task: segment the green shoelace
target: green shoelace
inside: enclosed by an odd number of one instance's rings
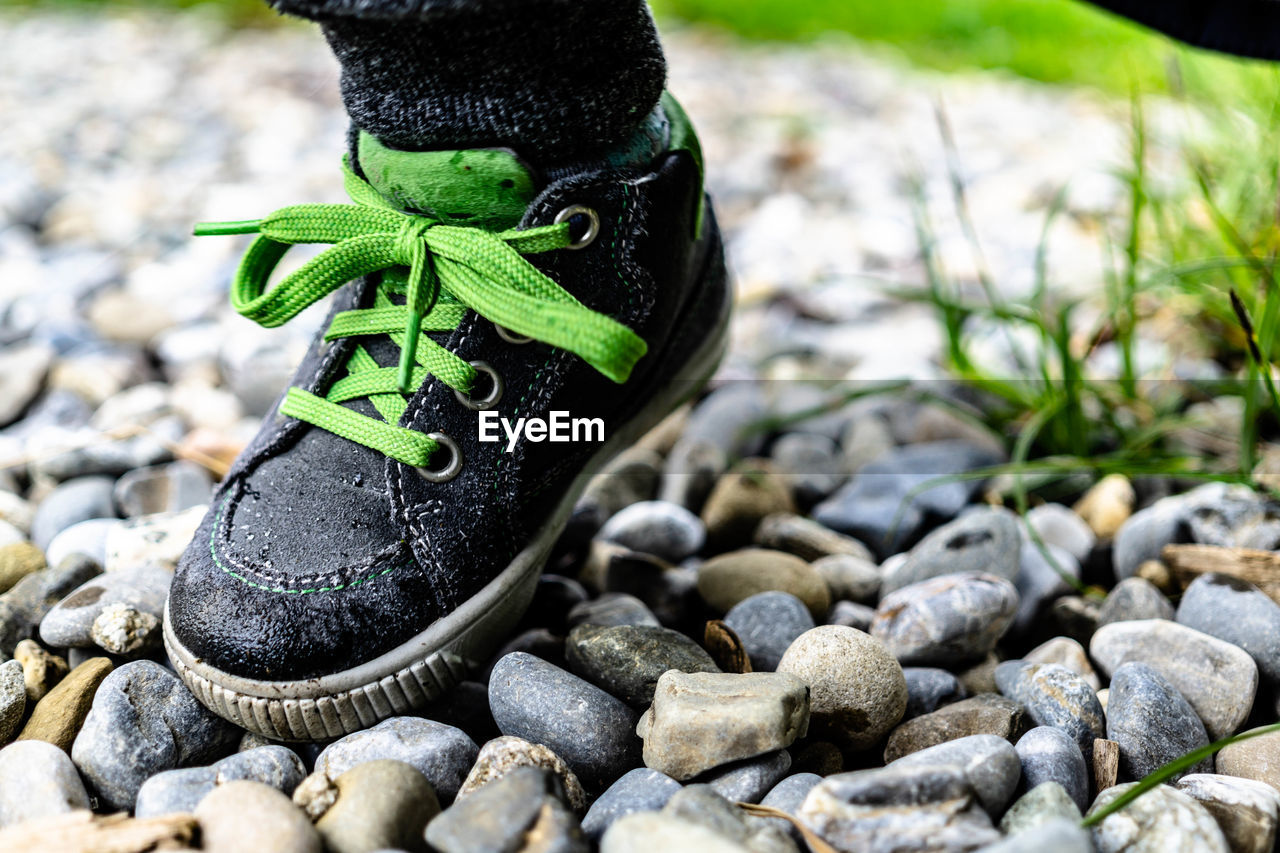
[[[381,367],[363,346],[356,346],[346,365],[347,373],[322,397],[291,386],[280,411],[415,467],[425,467],[440,444],[422,432],[398,426],[410,396],[431,374],[456,392],[471,393],[478,371],[469,363],[421,333],[454,330],[469,309],[512,332],[573,352],[614,382],[623,383],[648,347],[637,334],[612,318],[588,308],[522,257],[570,246],[570,223],[498,232],[448,225],[434,218],[401,212],[356,175],[344,158],[344,186],[354,204],[310,204],[285,207],[260,220],[197,224],[196,236],[258,233],[243,258],[232,283],[231,304],[238,313],[266,327],[279,326],[350,281],[375,272],[383,272],[374,307],[337,313],[324,339],[387,334],[400,350],[399,368]],[[291,246],[304,243],[333,244],[268,290],[268,278]],[[367,397],[383,420],[361,414],[340,404]],[[392,294],[404,295],[404,304],[394,304]]]

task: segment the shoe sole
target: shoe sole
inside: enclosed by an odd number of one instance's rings
[[[211,667],[187,651],[174,635],[166,603],[164,618],[164,643],[170,659],[183,682],[202,703],[223,718],[268,739],[282,741],[311,741],[332,739],[367,728],[387,718],[420,710],[465,678],[470,670],[483,662],[527,610],[544,564],[590,477],[703,387],[715,372],[727,348],[730,294],[726,292],[713,330],[673,380],[659,389],[652,400],[590,458],[538,535],[495,579],[453,612],[435,622],[411,640],[364,664],[338,673],[305,680],[267,681],[239,677]]]

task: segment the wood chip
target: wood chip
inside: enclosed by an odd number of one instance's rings
[[[155,851],[193,849],[198,829],[196,818],[189,814],[174,814],[146,819],[131,819],[126,813],[98,816],[85,809],[23,822],[0,830],[0,851],[29,851],[44,850],[62,853],[149,853]]]
[[[1250,549],[1203,545],[1170,545],[1163,548],[1161,559],[1172,571],[1179,584],[1184,588],[1201,575],[1209,573],[1221,573],[1252,583],[1272,599],[1280,603],[1280,552]]]
[[[1092,767],[1095,790],[1095,794],[1114,786],[1117,782],[1120,748],[1117,742],[1100,738],[1096,738],[1094,742]]]
[[[741,641],[732,628],[720,620],[707,621],[704,633],[704,646],[719,668],[726,673],[748,673],[752,671],[750,660]]]

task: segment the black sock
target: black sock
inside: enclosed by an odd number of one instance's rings
[[[408,149],[508,146],[539,163],[556,163],[587,158],[630,137],[658,104],[667,68],[645,0],[270,0],[279,10],[319,21],[342,67],[342,94],[353,123],[394,147]]]

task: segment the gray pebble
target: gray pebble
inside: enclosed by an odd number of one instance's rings
[[[1148,580],[1138,577],[1130,577],[1119,582],[1108,594],[1098,614],[1098,627],[1116,622],[1149,619],[1159,619],[1170,620],[1174,618],[1174,608],[1165,596]]]
[[[1089,806],[1090,781],[1088,775],[1088,767],[1083,754],[1074,739],[1063,730],[1049,726],[1039,726],[1030,730],[1018,740],[1015,747],[1026,789],[1032,790],[1047,783],[1060,785],[1080,812]]]
[[[633,706],[646,707],[652,702],[658,678],[670,669],[688,672],[720,672],[706,650],[681,633],[661,627],[628,625],[609,627],[578,625],[570,634],[565,644],[566,656],[569,667],[574,673]]]
[[[903,719],[907,720],[933,712],[943,705],[966,698],[967,692],[954,674],[942,669],[923,667],[903,667],[903,674],[907,684],[908,700]]]
[[[636,812],[655,811],[662,809],[674,794],[682,789],[680,783],[659,771],[648,768],[637,768],[626,773],[610,786],[591,806],[582,821],[582,829],[589,839],[596,842],[614,822],[625,816]]]
[[[1096,691],[1101,687],[1097,674],[1089,660],[1083,646],[1077,641],[1068,637],[1056,637],[1047,641],[1026,654],[1023,659],[1030,663],[1039,663],[1043,664],[1054,663],[1062,665],[1079,675]]]
[[[837,601],[832,606],[828,613],[825,624],[842,626],[856,629],[864,633],[868,633],[875,614],[874,608],[851,601]]]
[[[871,560],[850,554],[833,554],[813,560],[812,567],[827,584],[834,600],[846,600],[865,604],[874,603],[879,596],[881,583],[880,569]]]
[[[19,641],[33,638],[42,619],[57,602],[76,588],[101,572],[100,565],[80,556],[72,556],[56,566],[27,575],[20,580],[8,591],[0,595],[0,654],[11,655]]]
[[[632,550],[660,557],[672,563],[678,563],[701,549],[706,537],[706,530],[701,520],[693,513],[681,506],[665,501],[642,501],[622,509],[605,523],[598,535],[603,540],[620,544]]]
[[[1280,503],[1259,494],[1248,486],[1219,483],[1208,483],[1183,495],[1186,523],[1195,542],[1212,546],[1272,550],[1280,549]]]
[[[296,753],[284,746],[266,745],[239,752],[206,767],[195,767],[164,771],[148,778],[138,791],[135,807],[135,816],[142,818],[165,814],[190,812],[216,786],[230,781],[245,780],[260,782],[290,796],[306,774],[304,765]]]
[[[84,556],[100,566],[106,563],[106,543],[109,532],[123,523],[117,518],[94,518],[74,524],[57,534],[49,544],[46,550],[46,557],[50,565],[58,565],[64,560],[74,555]]]
[[[1227,575],[1213,573],[1197,577],[1184,591],[1176,613],[1176,622],[1240,647],[1253,657],[1263,679],[1273,685],[1280,685],[1280,606],[1250,583]]]
[[[1089,644],[1090,655],[1106,674],[1113,674],[1124,662],[1135,661],[1147,663],[1164,677],[1190,704],[1202,721],[1211,740],[1218,739],[1235,731],[1246,719],[1252,707],[1258,681],[1257,666],[1246,652],[1231,644],[1179,624],[1163,620],[1140,620],[1115,623],[1099,628]]]
[[[72,759],[103,804],[110,809],[132,809],[139,788],[148,777],[165,770],[206,762],[234,749],[239,731],[203,707],[171,672],[153,662],[144,660],[121,665],[104,679],[94,696],[92,706],[71,748]]]
[[[774,671],[787,649],[797,637],[816,626],[805,604],[789,592],[767,591],[748,597],[732,607],[722,620],[738,635],[748,653],[753,671],[764,672]]]
[[[55,488],[38,504],[31,528],[31,540],[44,551],[57,534],[77,523],[91,519],[116,517],[113,494],[114,481],[111,477],[91,476],[68,480]]]
[[[568,614],[568,622],[570,627],[581,625],[595,625],[607,627],[626,625],[643,625],[660,627],[660,622],[650,609],[638,598],[629,594],[615,593],[608,593],[598,598],[578,604],[571,608]]]
[[[1184,502],[1182,496],[1163,499],[1129,517],[1117,531],[1113,544],[1112,553],[1113,567],[1117,581],[1132,577],[1143,562],[1160,559],[1163,548],[1168,545],[1190,541],[1190,533],[1185,523]]]
[[[490,676],[489,697],[493,717],[501,732],[545,745],[566,761],[589,790],[601,790],[637,761],[640,743],[635,738],[635,714],[627,705],[578,677],[527,654],[513,653],[499,660]]]
[[[770,824],[753,821],[709,785],[693,784],[676,793],[663,809],[662,815],[680,819],[689,826],[708,829],[724,840],[733,843],[733,849],[755,853],[795,853],[795,848],[787,836]]]
[[[1056,818],[1038,825],[1035,831],[1012,836],[995,844],[981,848],[979,853],[1095,853],[1094,845],[1089,831],[1081,827],[1078,821]]]
[[[1215,818],[1233,853],[1270,853],[1274,849],[1277,833],[1277,820],[1280,815],[1280,794],[1270,785],[1252,780],[1208,773],[1186,775],[1175,784],[1176,788],[1202,805]]]
[[[960,738],[918,751],[892,762],[889,768],[922,768],[952,766],[960,768],[986,811],[992,815],[999,815],[1009,802],[1018,786],[1021,775],[1021,764],[1017,752],[1006,739],[993,735],[980,734]]]
[[[698,781],[707,785],[727,800],[734,803],[740,802],[757,803],[785,776],[792,763],[791,755],[784,749],[764,755],[716,768],[703,775]]]
[[[424,838],[438,853],[489,853],[493,851],[517,851],[525,849],[525,836],[536,827],[541,849],[558,853],[586,853],[588,845],[580,826],[564,803],[560,780],[553,774],[539,768],[521,767],[460,800],[429,823]]]
[[[52,744],[39,740],[21,740],[0,749],[0,827],[89,807],[89,797],[72,761],[63,750]]]
[[[204,468],[192,462],[181,460],[170,464],[129,470],[114,485],[115,503],[128,518],[164,512],[175,512],[206,504],[210,501],[213,482]]]
[[[1026,633],[1036,625],[1048,602],[1072,592],[1075,587],[1068,578],[1078,581],[1081,573],[1080,565],[1077,559],[1065,550],[1053,545],[1046,545],[1044,550],[1031,541],[1022,542],[1019,553],[1019,569],[1015,582],[1019,595],[1019,604],[1014,627],[1018,633]]]
[[[315,771],[324,773],[331,781],[360,763],[381,759],[399,760],[414,767],[431,783],[442,803],[452,802],[480,751],[472,739],[455,727],[416,717],[394,717],[383,721],[369,729],[348,735],[327,746],[315,760]]]
[[[1107,738],[1119,744],[1121,769],[1126,778],[1138,780],[1172,760],[1208,744],[1209,740],[1205,728],[1191,706],[1175,688],[1151,666],[1133,660],[1120,666],[1112,673],[1107,712]],[[1174,781],[1186,773],[1212,772],[1213,759],[1207,758],[1194,767],[1172,777]]]
[[[1082,753],[1092,755],[1094,738],[1103,737],[1106,730],[1106,721],[1102,707],[1092,687],[1081,677],[1063,666],[1056,664],[1034,664],[1023,661],[1009,661],[999,665],[995,672],[996,684],[1002,694],[1022,704],[1033,721],[1039,726],[1051,726],[1065,730],[1080,747]]]
[[[810,791],[824,778],[816,773],[798,773],[781,780],[760,800],[760,804],[782,811],[794,817]],[[807,850],[802,834],[791,822],[778,818],[766,818],[760,817],[754,819],[770,823],[779,831],[787,834],[796,844],[799,851]]]
[[[1071,821],[1078,826],[1083,813],[1064,788],[1056,782],[1048,781],[1032,787],[1007,810],[1000,823],[1001,830],[1010,836],[1030,832],[1037,833],[1045,823],[1058,820]],[[1089,842],[1087,831],[1083,837]]]
[[[800,506],[810,506],[823,499],[841,485],[844,479],[840,469],[838,445],[829,437],[806,432],[794,432],[781,436],[771,447],[771,456],[779,470],[787,472],[788,484]]]
[[[45,644],[57,648],[94,646],[93,629],[96,620],[112,605],[122,605],[138,613],[153,616],[155,631],[150,635],[139,638],[136,648],[106,648],[112,654],[124,654],[145,649],[159,642],[158,620],[162,617],[173,573],[166,569],[153,566],[141,566],[102,574],[75,589],[48,612],[40,622],[40,638]]]
[[[809,518],[791,513],[776,513],[765,517],[756,529],[754,540],[756,544],[764,548],[790,553],[814,564],[827,558],[836,556],[853,557],[868,563],[873,559],[872,551],[856,539],[837,532]]]
[[[1050,503],[1031,508],[1025,515],[1025,520],[1045,544],[1061,548],[1071,554],[1078,562],[1082,562],[1088,557],[1096,542],[1096,536],[1082,517],[1071,509],[1060,504]]]
[[[1018,603],[1017,591],[1011,581],[987,574],[965,574],[939,577],[901,588],[881,599],[870,633],[885,644],[893,655],[903,664],[947,666],[978,660],[991,651],[1012,623]]]
[[[934,711],[904,722],[891,732],[884,748],[884,761],[890,762],[924,749],[962,737],[981,734],[998,736],[1014,743],[1025,731],[1027,727],[1025,710],[1021,704],[994,693],[979,693],[973,697],[948,704]]]
[[[1187,795],[1167,785],[1159,785],[1092,827],[1091,831],[1097,853],[1229,853],[1229,847],[1217,823],[1206,809]],[[1098,794],[1088,814],[1098,811],[1138,783],[1126,783],[1109,788]]]
[[[1012,581],[1018,575],[1020,540],[1016,515],[1002,508],[980,507],[933,531],[911,550],[906,560],[883,574],[881,592],[886,595],[906,586],[944,575],[964,573],[986,573]]]
[[[27,703],[27,695],[22,664],[15,660],[10,660],[0,665],[0,743],[8,743],[17,733],[23,719]]]

